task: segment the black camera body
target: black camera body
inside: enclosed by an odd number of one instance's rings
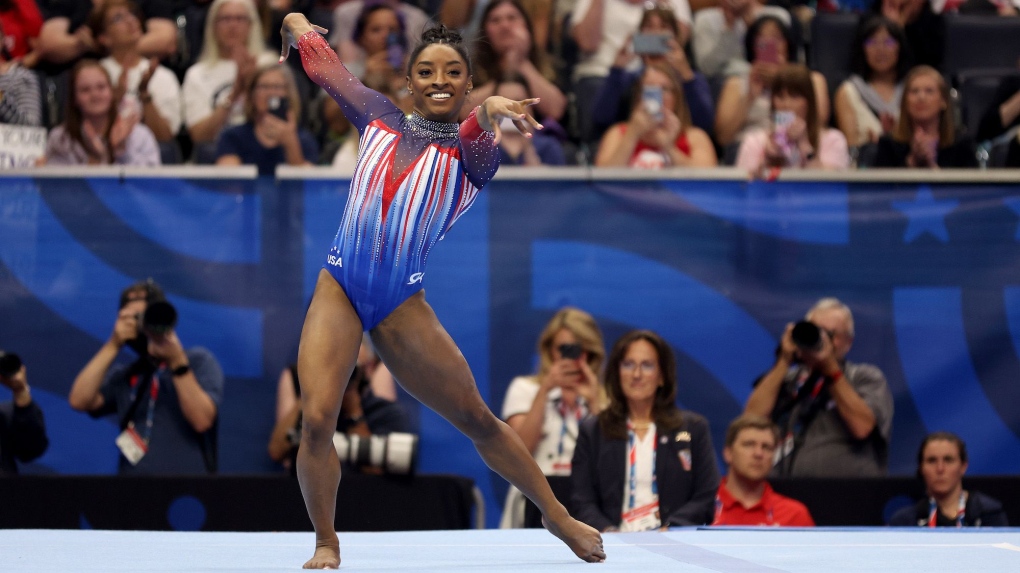
[[[23,366],[23,362],[17,354],[5,352],[0,349],[0,377],[7,378],[13,376],[19,372]]]
[[[562,344],[557,347],[563,359],[578,360],[583,355],[583,347],[579,344]]]
[[[151,333],[164,335],[173,330],[177,323],[178,316],[175,308],[167,301],[162,300],[149,303],[141,319],[142,330]]]
[[[796,323],[791,332],[791,338],[798,347],[803,350],[814,351],[820,351],[823,345],[822,334],[821,328],[809,321],[803,320]]]

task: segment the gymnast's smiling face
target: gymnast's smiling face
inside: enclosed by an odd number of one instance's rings
[[[445,44],[432,44],[422,50],[410,67],[408,86],[413,96],[414,110],[426,119],[443,122],[456,122],[468,91],[473,87],[467,64],[457,50]]]

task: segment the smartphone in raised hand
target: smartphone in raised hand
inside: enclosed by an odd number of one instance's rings
[[[289,99],[274,96],[269,98],[268,102],[268,106],[270,113],[285,121],[288,121],[289,105]]]
[[[661,56],[669,53],[670,49],[669,41],[671,37],[667,34],[648,34],[638,33],[633,36],[632,43],[633,52],[638,55],[646,55]]]
[[[392,32],[387,35],[386,47],[387,61],[397,72],[401,72],[404,64],[404,47],[398,32]]]
[[[656,122],[660,123],[664,121],[665,117],[664,113],[663,90],[662,86],[642,86],[642,104],[645,110]]]
[[[765,63],[777,64],[780,63],[779,46],[779,41],[774,38],[759,38],[755,44],[755,61]]]

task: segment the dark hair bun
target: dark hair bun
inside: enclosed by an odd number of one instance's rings
[[[462,44],[463,39],[460,33],[454,30],[449,29],[444,25],[440,25],[428,29],[423,32],[421,39],[422,45],[439,44],[448,44],[458,46]]]

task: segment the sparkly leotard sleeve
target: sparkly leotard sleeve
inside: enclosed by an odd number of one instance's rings
[[[310,31],[299,39],[298,46],[307,75],[339,103],[343,112],[360,133],[359,155],[341,223],[324,266],[344,290],[360,318],[365,330],[370,330],[410,296],[423,288],[426,262],[430,250],[472,204],[479,190],[494,176],[500,159],[491,133],[480,128],[474,110],[462,124],[434,122],[415,114],[406,117],[387,97],[362,85],[343,65],[321,35]]]

